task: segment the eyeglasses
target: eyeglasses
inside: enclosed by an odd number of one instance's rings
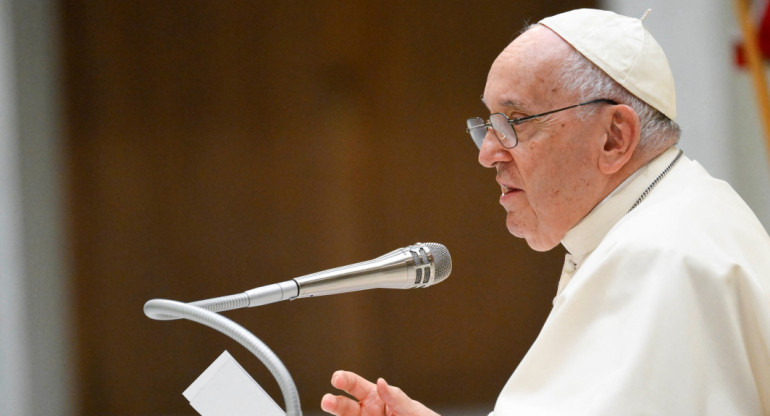
[[[586,105],[599,103],[618,104],[614,101],[609,99],[597,99],[593,100],[551,111],[519,118],[509,119],[507,115],[503,113],[495,113],[490,115],[489,119],[485,121],[482,117],[476,117],[468,118],[466,122],[467,126],[466,132],[469,134],[476,145],[480,150],[488,129],[492,129],[502,146],[508,149],[514,148],[518,143],[518,138],[514,126],[543,116]]]

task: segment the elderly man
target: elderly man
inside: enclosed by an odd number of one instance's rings
[[[490,70],[483,99],[492,116],[468,119],[468,131],[479,148],[480,164],[496,170],[508,230],[540,252],[562,243],[568,252],[552,310],[539,336],[500,393],[493,415],[769,415],[770,405],[770,238],[755,216],[728,184],[710,177],[703,168],[674,146],[679,139],[673,81],[665,55],[640,21],[604,11],[580,9],[547,18],[525,31],[498,56]],[[335,372],[331,384],[355,397],[325,395],[321,408],[336,415],[436,415],[381,379],[374,384],[348,371]]]

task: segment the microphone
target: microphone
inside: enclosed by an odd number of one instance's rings
[[[450,254],[444,245],[436,243],[417,243],[417,244],[397,249],[386,254],[371,260],[298,277],[292,280],[298,285],[298,298],[335,294],[377,288],[406,289],[427,287],[442,281],[451,273],[452,266]]]
[[[247,307],[259,306],[286,300],[336,294],[377,288],[406,289],[427,287],[443,281],[451,273],[452,267],[451,257],[446,247],[438,243],[417,243],[406,247],[397,249],[374,259],[302,276],[283,282],[260,287],[238,294],[193,302],[190,304],[215,312]],[[154,319],[177,319],[171,316],[155,314]]]

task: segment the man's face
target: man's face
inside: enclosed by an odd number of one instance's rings
[[[578,109],[571,109],[532,120],[515,126],[519,142],[514,149],[505,149],[492,131],[488,132],[479,154],[479,161],[483,166],[496,168],[498,181],[502,191],[500,202],[507,212],[506,226],[513,235],[525,239],[531,248],[540,251],[549,250],[559,244],[565,233],[589,212],[601,198],[599,194],[602,181],[597,166],[598,151],[597,144],[605,133],[601,124],[596,122],[593,116],[584,122],[578,119]],[[549,29],[538,26],[524,33],[502,52],[490,69],[483,99],[491,113],[503,112],[511,119],[540,113],[576,104],[580,98],[576,94],[563,90],[559,83],[559,68],[569,46]]]

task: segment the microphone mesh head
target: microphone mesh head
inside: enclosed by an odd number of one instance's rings
[[[446,278],[452,272],[452,262],[450,254],[448,250],[444,245],[437,243],[424,243],[429,249],[434,259],[435,269],[436,269],[434,282],[437,283]]]

